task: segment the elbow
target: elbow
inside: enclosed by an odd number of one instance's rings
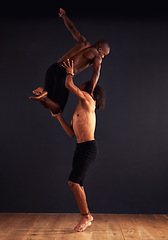
[[[71,21],[68,26],[69,31],[73,31],[75,27],[75,26]]]
[[[72,138],[75,134],[72,126],[71,125],[70,130],[68,133],[69,137]]]
[[[94,70],[93,75],[97,77],[98,75],[99,77],[100,71],[99,70]]]
[[[99,78],[100,72],[98,71],[94,71],[92,77],[92,82],[95,82],[96,80],[96,83]]]

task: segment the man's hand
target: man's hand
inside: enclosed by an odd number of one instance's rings
[[[67,59],[67,65],[64,61],[62,65],[66,70],[66,73],[68,74],[72,74],[70,75],[74,76],[73,69],[73,59],[70,63],[70,61],[71,60]]]
[[[58,13],[59,15],[59,17],[64,17],[66,14],[65,10],[61,8],[60,7],[60,12]]]

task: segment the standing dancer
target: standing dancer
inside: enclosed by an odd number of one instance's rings
[[[95,109],[99,109],[104,108],[105,103],[105,99],[104,90],[98,85],[94,88],[93,96],[91,96],[91,81],[84,84],[79,88],[73,84],[73,60],[70,64],[69,58],[67,64],[63,63],[66,69],[67,74],[65,84],[66,88],[78,97],[78,103],[73,113],[73,118],[71,122],[71,127],[67,124],[61,115],[61,113],[55,114],[51,112],[52,116],[57,118],[63,128],[70,137],[76,136],[77,140],[76,148],[73,160],[73,165],[71,173],[69,177],[68,183],[75,197],[81,214],[81,218],[79,222],[73,231],[79,232],[84,231],[87,227],[91,225],[93,218],[88,208],[86,197],[83,185],[83,181],[88,170],[90,166],[96,158],[97,154],[97,143],[94,136],[96,124],[96,118]]]
[[[110,50],[108,43],[104,40],[99,40],[93,45],[86,41],[86,40],[78,31],[75,26],[70,20],[67,16],[65,11],[61,7],[60,10],[59,15],[64,21],[65,25],[77,42],[75,46],[55,63],[47,70],[45,79],[44,92],[42,87],[39,87],[32,92],[36,95],[29,98],[31,99],[40,101],[43,105],[48,108],[54,113],[63,112],[65,106],[68,99],[69,91],[65,86],[66,72],[62,65],[64,61],[66,63],[68,58],[71,62],[73,59],[73,71],[74,75],[76,75],[88,67],[93,65],[93,73],[91,77],[91,96],[93,92],[99,78],[102,59],[105,56],[109,54]]]

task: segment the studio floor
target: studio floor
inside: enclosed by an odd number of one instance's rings
[[[149,214],[151,215],[143,214],[93,214],[94,220],[91,226],[86,229],[85,232],[77,233],[72,233],[71,230],[77,223],[81,215],[74,213],[76,214],[48,213],[0,213],[0,240],[61,240],[65,239],[72,240],[89,240],[93,239],[98,240],[112,240],[110,239],[119,240],[137,240],[142,239],[149,240],[153,239],[160,240],[168,240],[168,214]]]

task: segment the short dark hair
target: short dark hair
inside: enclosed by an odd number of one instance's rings
[[[94,90],[93,95],[94,99],[96,102],[96,108],[97,110],[104,109],[105,107],[105,93],[104,89],[97,84]],[[84,91],[89,92],[87,93],[91,94],[91,89],[92,91],[91,85],[91,81],[89,81],[85,83],[85,86]]]
[[[110,49],[109,43],[105,40],[100,40],[96,41],[96,42],[93,46],[98,49],[99,48],[103,48],[101,49],[108,48]]]

